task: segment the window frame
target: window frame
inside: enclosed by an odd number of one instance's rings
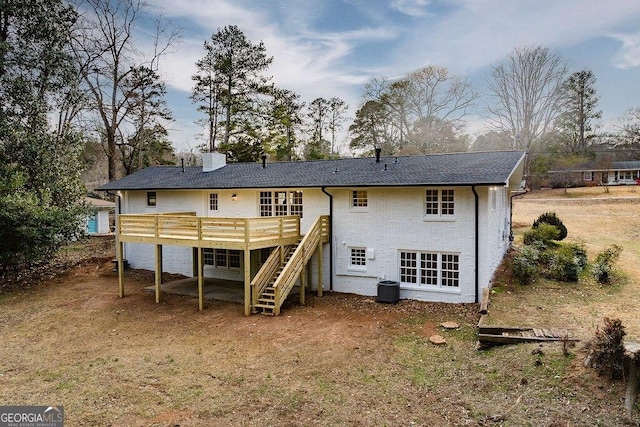
[[[146,207],[150,207],[154,208],[157,207],[157,192],[155,191],[147,191],[146,194]]]
[[[358,212],[367,212],[369,208],[368,199],[368,190],[364,189],[352,189],[350,192],[350,196],[349,207],[351,211]]]
[[[452,188],[445,188],[439,189],[433,188],[429,188],[425,190],[423,198],[423,212],[425,220],[430,220],[451,221],[455,220],[457,211],[456,204],[456,191]]]
[[[287,190],[278,189],[274,190],[259,191],[258,208],[258,215],[261,217],[286,216],[296,216],[303,217],[303,194],[302,190]]]
[[[214,269],[235,270],[241,269],[242,265],[242,260],[241,251],[237,250],[212,248],[203,248],[203,264],[206,266],[213,267]]]
[[[359,246],[354,246],[349,248],[349,264],[348,269],[354,271],[367,271],[367,248]]]
[[[219,209],[219,198],[218,193],[209,193],[209,211],[218,211]]]
[[[425,251],[410,250],[398,250],[398,270],[401,286],[418,290],[426,290],[452,292],[459,293],[461,284],[460,273],[460,254],[453,252]]]

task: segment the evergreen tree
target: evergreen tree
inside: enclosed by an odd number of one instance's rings
[[[62,244],[77,236],[85,211],[80,202],[85,189],[80,179],[82,139],[70,126],[55,127],[48,119],[73,90],[73,62],[69,54],[71,29],[78,15],[62,0],[43,0],[38,1],[4,1],[0,10],[0,243],[0,269],[5,269],[19,265],[38,261],[48,256]]]
[[[587,69],[573,73],[566,79],[561,88],[561,112],[557,121],[558,130],[561,134],[562,144],[567,150],[569,154],[583,154],[588,146],[588,142],[595,137],[595,126],[594,121],[602,117],[602,111],[597,109],[599,98],[596,93],[595,85],[596,79],[593,73]]]
[[[206,114],[209,126],[208,150],[215,151],[215,144],[218,139],[220,152],[227,152],[232,160],[239,161],[257,160],[262,150],[256,147],[256,138],[260,137],[259,123],[264,115],[265,102],[264,97],[271,96],[273,86],[269,83],[270,78],[263,75],[274,58],[266,56],[266,50],[263,43],[253,44],[237,26],[226,26],[213,34],[210,41],[205,42],[206,56],[196,63],[198,71],[192,78],[196,83],[192,91],[192,99],[199,104],[198,109]]]

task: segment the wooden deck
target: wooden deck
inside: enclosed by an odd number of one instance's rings
[[[319,251],[318,261],[319,265],[318,272],[319,294],[322,288],[322,244],[328,242],[330,234],[328,215],[320,216],[303,239],[301,233],[299,216],[256,217],[247,218],[197,217],[194,212],[174,212],[153,214],[119,214],[116,229],[117,242],[116,251],[118,266],[119,297],[124,297],[124,243],[136,243],[151,244],[155,246],[155,286],[156,302],[160,303],[163,250],[163,245],[194,247],[194,274],[197,278],[200,311],[204,306],[204,248],[234,249],[244,252],[244,295],[245,315],[249,315],[256,302],[255,296],[256,292],[251,282],[251,250],[272,247],[283,247],[296,244],[301,240],[312,244],[302,244],[300,254],[293,259],[297,261],[302,260],[302,264],[292,268],[285,267],[283,271],[288,273],[284,282],[278,284],[279,303],[283,301],[300,274],[304,272],[306,264],[315,250]]]
[[[300,218],[296,216],[262,217],[252,218],[232,218],[198,217],[193,213],[165,213],[161,214],[123,214],[118,216],[117,234],[120,242],[129,242],[185,246],[205,248],[218,248],[244,250],[249,250],[295,243],[300,237]]]

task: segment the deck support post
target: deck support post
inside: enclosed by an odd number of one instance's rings
[[[116,246],[116,253],[117,265],[118,277],[119,295],[120,299],[124,297],[124,264],[123,260],[124,254],[124,243],[118,240]]]
[[[204,297],[203,293],[204,281],[203,272],[204,274],[203,267],[203,249],[199,247],[197,249],[198,255],[197,259],[198,265],[198,273],[197,277],[198,287],[199,311],[202,311],[204,308]]]
[[[308,285],[308,274],[307,265],[305,264],[302,269],[300,277],[300,296],[299,294],[300,299],[300,303],[301,305],[305,305],[305,299],[306,289]]]
[[[244,253],[244,312],[245,316],[249,316],[251,313],[251,285],[250,262],[250,256],[251,252],[249,248],[245,248]]]
[[[317,253],[318,259],[317,257],[318,269],[318,277],[317,294],[320,298],[323,294],[323,247],[322,238],[320,238],[318,242]]]
[[[160,302],[163,266],[162,255],[162,245],[158,244],[155,247],[155,297],[156,303],[160,303]]]

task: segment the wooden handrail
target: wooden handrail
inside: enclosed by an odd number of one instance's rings
[[[300,243],[289,261],[275,282],[273,286],[275,290],[275,303],[274,314],[278,315],[281,307],[304,267],[314,253],[317,246],[320,241],[327,241],[329,235],[328,224],[328,216],[320,216],[313,224]]]
[[[251,282],[252,296],[252,306],[256,306],[259,297],[268,285],[278,269],[281,265],[283,255],[282,252],[287,252],[291,246],[280,246],[273,250],[267,259]]]
[[[235,218],[205,217],[198,217],[193,213],[161,213],[159,214],[120,214],[118,222],[118,236],[126,238],[165,239],[191,241],[217,241],[235,243],[264,242],[287,238],[296,239],[300,236],[300,217],[294,216]]]

